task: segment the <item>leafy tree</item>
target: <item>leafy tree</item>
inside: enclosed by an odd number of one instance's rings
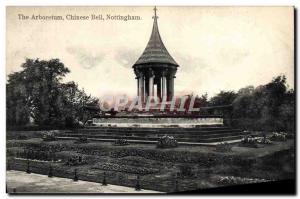
[[[22,81],[23,80],[22,73],[18,72],[17,72],[13,74],[15,75],[9,75],[9,78],[8,83],[6,86],[6,105],[7,109],[6,111],[7,121],[7,125],[23,125],[29,122],[29,118],[30,114],[28,105],[26,101],[25,94],[25,89],[24,85],[17,83]]]
[[[262,130],[286,130],[293,131],[294,115],[294,92],[287,89],[286,78],[285,76],[279,76],[274,78],[271,82],[265,85],[259,86],[257,88],[249,87],[244,88],[239,91],[236,98],[233,103],[233,117],[234,125],[240,127],[249,129]]]
[[[42,126],[46,125],[47,126],[55,125],[62,126],[68,123],[75,123],[81,120],[86,120],[86,110],[83,108],[91,103],[97,105],[97,99],[91,97],[85,94],[84,90],[80,90],[77,85],[73,82],[63,84],[61,81],[63,77],[70,72],[68,68],[64,66],[64,64],[57,59],[52,59],[48,61],[36,59],[37,60],[27,59],[21,66],[23,70],[9,75],[7,85],[7,113],[8,117],[7,122],[10,125],[23,125],[29,122],[29,117],[33,118],[34,122],[38,125]]]
[[[282,125],[280,126],[281,130],[286,130],[290,131],[295,132],[295,95],[294,90],[289,90],[288,92],[287,90],[286,96],[282,104],[280,105],[279,109],[279,113],[278,118],[280,118]]]
[[[210,104],[213,106],[214,106],[231,105],[235,98],[236,98],[237,94],[233,91],[221,91],[221,92],[216,95],[216,96],[211,98],[210,100]]]
[[[84,124],[90,119],[92,118],[97,110],[95,107],[98,107],[99,101],[98,99],[86,94],[84,90],[79,90],[78,85],[73,82],[69,82],[61,85],[61,88],[62,98],[61,98],[63,106],[64,112],[67,113],[66,122],[70,126],[75,125],[71,123],[74,122],[81,122]]]
[[[262,85],[255,88],[252,86],[242,88],[236,93],[232,91],[222,91],[218,94],[210,99],[209,106],[212,107],[210,113],[213,114],[222,114],[227,124],[229,124],[243,129],[258,130],[280,131],[281,130],[294,131],[295,121],[295,95],[293,90],[289,90],[287,85],[285,76],[277,76],[270,82],[265,85]],[[230,104],[229,108],[226,107]]]

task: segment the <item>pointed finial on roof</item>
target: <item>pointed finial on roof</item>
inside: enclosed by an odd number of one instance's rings
[[[156,5],[153,10],[154,10],[154,14],[153,18],[156,19],[158,18],[157,14],[157,10]]]
[[[171,56],[164,45],[162,41],[161,37],[159,33],[157,21],[158,16],[157,15],[157,10],[156,5],[153,10],[154,10],[154,15],[152,18],[154,19],[153,24],[152,32],[150,38],[146,47],[143,53],[142,54],[133,66],[134,67],[138,65],[143,65],[148,66],[147,64],[159,63],[168,64],[178,67],[178,65],[174,59]]]

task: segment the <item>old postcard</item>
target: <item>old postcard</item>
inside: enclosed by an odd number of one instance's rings
[[[154,6],[91,6],[87,7],[69,6],[7,6],[6,13],[6,192],[12,194],[60,194],[64,193],[121,194],[210,193],[253,194],[262,193],[275,194],[280,193],[295,194],[295,135],[294,36],[294,7],[288,6],[241,7],[237,6],[216,7],[186,6]]]

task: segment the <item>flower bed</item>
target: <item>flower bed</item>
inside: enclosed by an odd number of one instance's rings
[[[73,156],[69,157],[66,163],[66,165],[71,166],[75,166],[87,164],[87,162],[85,158],[83,157],[85,156],[79,155],[75,155],[77,156]]]
[[[57,161],[58,159],[55,153],[51,151],[49,151],[26,149],[11,148],[7,149],[7,155],[11,157],[21,158],[26,159],[34,160],[49,161]]]
[[[241,157],[233,154],[207,153],[202,153],[186,151],[166,150],[151,148],[146,149],[126,146],[122,147],[114,147],[110,145],[102,145],[98,143],[89,143],[81,145],[74,144],[74,141],[62,141],[46,142],[31,140],[24,140],[22,141],[16,140],[12,141],[8,141],[8,148],[13,146],[22,148],[27,149],[47,151],[51,151],[56,153],[62,151],[72,151],[81,154],[95,156],[99,157],[106,156],[112,158],[122,158],[130,156],[141,157],[146,159],[164,162],[183,163],[196,163],[203,166],[209,167],[220,163],[239,164],[243,164],[248,161]]]
[[[151,174],[159,172],[159,170],[158,169],[142,167],[138,167],[127,165],[122,165],[111,163],[105,163],[103,164],[96,164],[98,165],[91,167],[94,169],[98,169],[111,171],[115,171],[129,173],[144,175]]]
[[[33,150],[54,151],[57,157],[63,161],[56,162],[36,161],[30,161],[30,168],[32,172],[42,173],[48,175],[50,165],[53,166],[53,170],[54,176],[68,177],[72,179],[74,176],[74,168],[78,169],[78,173],[79,179],[90,181],[102,182],[104,170],[106,173],[107,179],[109,184],[117,184],[125,186],[134,186],[136,182],[136,176],[141,174],[141,182],[142,188],[165,191],[174,191],[174,178],[179,177],[179,186],[180,190],[187,190],[193,188],[199,188],[199,183],[206,180],[212,183],[223,185],[227,185],[231,183],[251,183],[251,178],[277,179],[277,175],[281,177],[292,176],[292,170],[284,171],[280,168],[286,168],[284,163],[291,164],[290,159],[283,159],[284,155],[280,154],[271,154],[269,158],[265,156],[258,159],[254,156],[242,156],[234,150],[232,153],[218,153],[209,148],[208,152],[202,149],[198,152],[194,148],[186,151],[183,146],[175,149],[158,149],[154,146],[148,145],[147,146],[134,144],[127,146],[113,147],[110,143],[92,142],[85,144],[74,144],[74,141],[61,140],[50,142],[44,142],[40,139],[32,139],[28,140],[8,140],[7,156],[8,155],[13,157],[15,151]],[[75,166],[69,166],[65,164],[69,157],[78,156],[82,156],[86,160],[87,164]],[[27,161],[22,159],[16,162],[23,162],[23,166],[14,165],[10,160],[10,169],[14,166],[26,171]],[[280,143],[280,145],[284,145],[289,144],[291,140],[286,143]],[[274,148],[279,143],[275,143],[270,148]],[[213,178],[221,174],[223,178]],[[279,159],[282,159],[282,164],[278,164]],[[248,149],[254,151],[257,149]],[[287,154],[293,154],[292,151]]]
[[[220,176],[218,177],[217,178],[217,182],[218,184],[227,185],[242,184],[257,183],[264,182],[268,181],[266,179],[250,178],[245,178],[233,176]]]
[[[153,167],[157,168],[163,165],[163,163],[158,161],[152,160],[137,156],[126,156],[128,157],[119,158],[115,158],[111,160],[110,159],[110,163],[120,164],[124,164],[133,166],[138,167],[146,167],[151,168]]]

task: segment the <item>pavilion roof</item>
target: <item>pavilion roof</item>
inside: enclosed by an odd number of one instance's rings
[[[154,20],[153,25],[151,36],[145,49],[141,56],[139,58],[134,65],[139,65],[155,63],[171,64],[172,65],[179,66],[169,53],[166,48],[161,38],[158,27],[157,20],[156,12],[156,8],[154,8],[155,12]]]

